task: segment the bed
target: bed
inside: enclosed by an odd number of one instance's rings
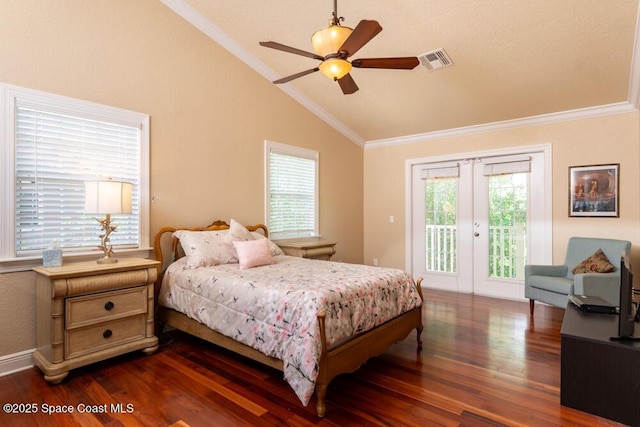
[[[422,350],[422,295],[419,278],[416,284],[408,273],[399,270],[286,256],[268,237],[267,227],[263,225],[245,226],[231,219],[230,224],[218,220],[206,227],[180,228],[166,226],[157,232],[154,241],[155,258],[162,263],[156,284],[157,320],[161,323],[173,327],[281,371],[304,406],[308,405],[311,396],[315,391],[317,415],[323,417],[326,412],[326,395],[328,384],[336,375],[355,371],[370,358],[382,354],[394,343],[403,340],[415,329],[417,340],[417,352]]]

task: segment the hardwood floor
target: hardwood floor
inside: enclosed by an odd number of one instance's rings
[[[613,426],[619,424],[560,405],[560,329],[564,310],[536,304],[535,320],[530,320],[528,303],[502,300],[425,289],[423,351],[417,354],[415,333],[392,347],[382,356],[371,360],[354,373],[338,377],[330,384],[327,396],[327,417],[317,418],[314,399],[306,408],[302,406],[279,372],[239,357],[206,343],[177,332],[160,338],[165,344],[154,355],[146,356],[139,352],[72,371],[61,385],[47,385],[36,368],[0,378],[0,399],[1,403],[34,404],[37,414],[0,414],[0,426],[203,426],[270,425],[321,426],[375,425],[380,426],[515,426],[594,425]],[[42,409],[61,408],[65,405],[74,410],[69,414],[44,414]],[[87,413],[85,408],[106,411],[102,413]]]

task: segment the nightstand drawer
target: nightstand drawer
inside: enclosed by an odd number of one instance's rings
[[[144,338],[146,330],[145,325],[145,315],[143,314],[80,329],[71,330],[66,332],[65,347],[65,358],[71,358],[113,347]]]
[[[147,309],[147,286],[141,286],[139,287],[131,288],[78,297],[67,298],[65,304],[65,330],[73,329],[116,319],[146,313]]]

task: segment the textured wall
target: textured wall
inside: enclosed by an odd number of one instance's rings
[[[377,257],[381,265],[405,268],[405,160],[520,146],[552,144],[552,176],[553,258],[556,263],[563,262],[568,238],[572,236],[605,237],[632,241],[632,264],[636,264],[636,270],[640,269],[640,142],[639,113],[627,113],[610,116],[565,122],[549,125],[534,126],[448,138],[397,146],[365,149],[365,262],[371,262],[372,257]],[[568,218],[568,166],[620,163],[620,218]],[[388,215],[395,215],[395,223],[389,224]]]
[[[165,225],[184,226],[207,225],[216,219],[235,219],[245,224],[264,223],[264,139],[316,150],[320,152],[320,230],[323,235],[338,242],[335,259],[347,262],[361,262],[363,249],[362,207],[363,149],[347,139],[162,4],[154,0],[55,0],[2,0],[0,18],[0,82],[29,88],[150,114],[151,194],[155,201],[151,206],[151,234]],[[34,292],[35,282],[33,273],[0,274],[0,292],[3,296],[0,313],[0,356],[33,348],[35,344],[33,321],[35,306]]]
[[[0,274],[0,289],[2,293],[0,300],[0,349],[7,349],[0,356],[20,351],[36,348],[35,327],[35,305],[36,301],[35,282],[35,273],[31,272],[23,273]]]

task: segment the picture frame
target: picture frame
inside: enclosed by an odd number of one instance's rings
[[[575,166],[569,166],[569,217],[619,217],[619,180],[620,164],[603,164],[601,165]]]

